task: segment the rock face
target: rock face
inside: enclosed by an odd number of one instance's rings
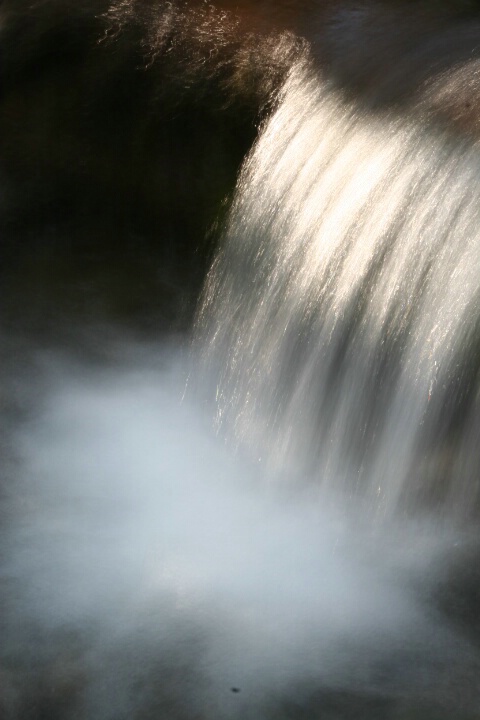
[[[147,309],[161,328],[185,322],[190,313],[210,255],[208,231],[220,212],[222,199],[233,189],[237,168],[253,137],[253,111],[220,113],[210,92],[189,95],[179,91],[179,79],[145,71],[140,47],[129,30],[119,41],[102,42],[107,27],[98,13],[106,9],[105,3],[98,2],[79,8],[72,5],[62,18],[61,2],[37,7],[30,16],[15,4],[15,10],[3,6],[2,57],[1,154],[2,200],[1,214],[2,248],[7,287],[13,287],[4,313],[18,320],[19,293],[23,294],[22,320],[37,324],[42,316],[56,316],[58,305],[81,318],[100,317],[137,321]]]
[[[234,19],[212,8],[186,7],[184,3],[111,6],[102,0],[79,4],[52,1],[47,3],[4,2],[0,11],[2,51],[0,129],[2,144],[0,155],[2,251],[7,299],[3,315],[18,322],[19,303],[23,322],[38,324],[41,317],[58,315],[58,305],[82,319],[99,318],[138,322],[148,314],[156,327],[173,328],[188,322],[217,238],[215,223],[221,220],[242,160],[254,140],[261,107],[266,105],[302,42],[292,37],[282,40],[267,33],[244,44]]]

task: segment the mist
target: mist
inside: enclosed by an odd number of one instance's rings
[[[268,717],[290,698],[307,704],[313,692],[347,691],[382,699],[420,698],[442,708],[456,703],[451,691],[459,682],[466,687],[477,663],[473,650],[431,604],[427,590],[435,585],[435,560],[455,538],[437,537],[433,527],[412,525],[374,531],[358,517],[347,517],[340,504],[323,508],[313,489],[296,492],[266,482],[259,467],[237,454],[213,431],[207,414],[188,385],[197,361],[184,347],[118,342],[99,361],[74,353],[36,349],[17,378],[18,394],[34,380],[38,390],[18,418],[10,422],[11,477],[7,490],[3,577],[7,589],[7,630],[2,652],[15,670],[6,676],[11,715],[22,698],[24,678],[54,676],[56,685],[68,684],[71,708],[62,717],[78,712],[90,718],[143,717],[154,708],[176,707],[174,717]]]

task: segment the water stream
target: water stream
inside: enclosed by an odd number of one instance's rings
[[[6,622],[1,651],[3,692],[0,708],[8,718],[115,719],[144,718],[269,720],[312,718],[415,720],[478,717],[480,662],[472,605],[454,571],[476,544],[479,494],[479,404],[480,152],[476,146],[408,117],[369,113],[348,102],[301,63],[292,72],[242,172],[224,238],[201,299],[193,349],[183,342],[148,344],[99,333],[91,336],[101,356],[28,345],[13,351],[10,383],[18,412],[8,415],[9,461],[4,493],[2,582]]]
[[[339,493],[370,510],[381,521],[422,508],[463,521],[478,511],[479,352],[480,260],[478,195],[480,159],[477,147],[407,119],[387,115],[374,116],[343,100],[302,67],[292,72],[277,111],[270,119],[243,171],[224,246],[210,275],[200,316],[206,368],[219,367],[214,385],[216,422],[274,478],[294,476],[322,488],[325,495]]]

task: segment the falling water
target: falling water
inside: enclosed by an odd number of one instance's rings
[[[102,356],[32,347],[13,347],[10,388],[17,410],[8,416],[8,475],[4,483],[1,580],[5,630],[0,649],[0,712],[10,719],[113,720],[136,718],[267,720],[286,718],[472,719],[480,703],[478,643],[472,642],[477,612],[455,572],[467,546],[462,520],[474,520],[478,510],[480,309],[479,148],[417,118],[371,112],[347,101],[301,62],[292,72],[242,172],[223,244],[209,276],[198,318],[198,340],[188,362],[180,350],[93,335]]]
[[[314,484],[326,499],[341,493],[343,503],[363,504],[380,520],[413,512],[414,507],[461,520],[478,510],[479,415],[480,215],[478,200],[480,185],[479,148],[415,119],[372,113],[344,100],[302,64],[291,73],[278,106],[244,167],[222,250],[210,274],[200,318],[201,337],[206,338],[205,365],[219,367],[214,383],[217,426],[259,463],[270,478]]]

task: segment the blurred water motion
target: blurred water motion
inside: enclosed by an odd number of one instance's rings
[[[427,13],[412,36],[394,32],[401,6],[342,7],[316,39],[313,55],[305,38],[285,33],[238,36],[244,22],[252,31],[261,14],[236,19],[203,4],[122,2],[69,8],[52,1],[27,7],[46,24],[36,31],[9,2],[2,11],[6,108],[0,123],[10,142],[2,152],[2,232],[5,237],[5,297],[0,316],[2,438],[0,716],[10,720],[109,720],[165,718],[173,720],[478,720],[480,703],[479,544],[480,213],[480,149],[474,135],[476,113],[466,103],[476,92],[477,27],[434,25]],[[231,192],[238,166],[254,136],[260,105],[264,120],[255,145],[244,163],[229,212],[222,198]],[[217,239],[219,244],[192,326],[193,309]],[[119,24],[99,43],[108,16]],[[64,41],[56,55],[51,44],[57,30]],[[37,112],[18,124],[30,102]]]

